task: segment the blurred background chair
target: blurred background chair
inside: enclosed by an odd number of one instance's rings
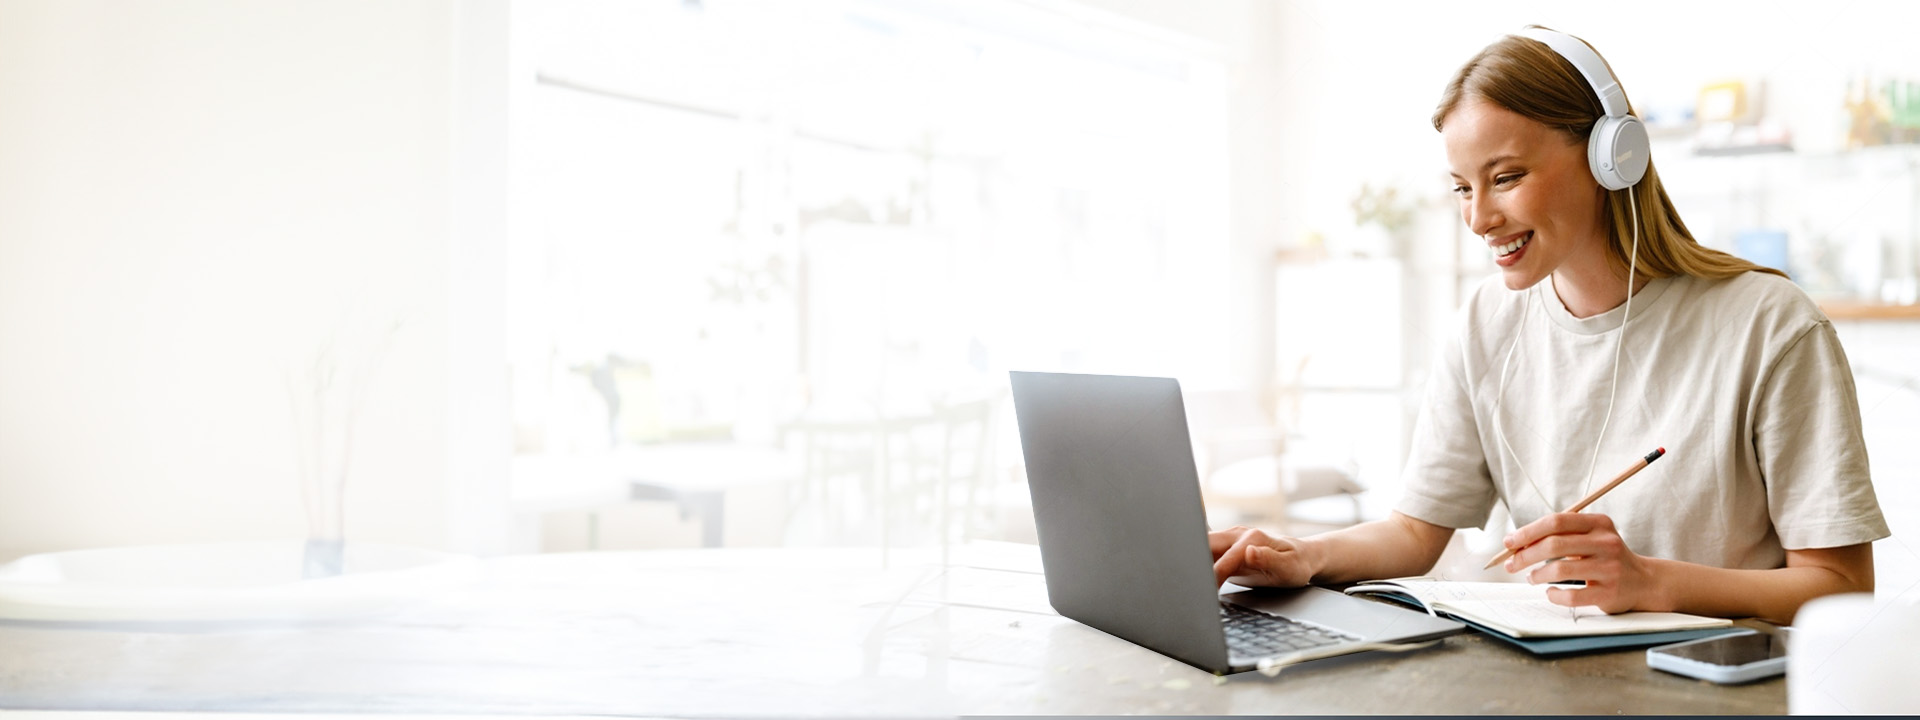
[[[789,544],[879,544],[882,548],[939,545],[944,549],[953,541],[970,537],[986,513],[986,485],[991,476],[992,421],[996,398],[937,404],[912,412],[884,415],[873,412],[816,413],[784,428],[804,449],[804,478],[789,490]]]
[[[1357,479],[1357,464],[1348,456],[1320,451],[1298,433],[1289,433],[1259,401],[1258,395],[1249,391],[1196,391],[1185,395],[1189,425],[1195,447],[1197,469],[1210,523],[1216,527],[1243,523],[1286,533],[1297,519],[1289,507],[1304,500],[1342,495],[1352,504],[1352,516],[1336,521],[1335,525],[1356,523],[1363,519],[1360,495],[1367,489]],[[1315,518],[1316,525],[1327,521]]]
[[[934,406],[929,414],[895,419],[886,424],[881,451],[886,460],[883,481],[886,492],[881,510],[881,546],[939,544],[944,557],[952,542],[970,537],[981,498],[981,487],[989,476],[990,425],[993,403],[989,398]]]

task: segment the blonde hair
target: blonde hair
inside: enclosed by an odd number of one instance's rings
[[[1565,133],[1570,141],[1585,146],[1591,127],[1605,114],[1596,92],[1570,61],[1539,41],[1509,35],[1488,46],[1463,65],[1448,84],[1432,117],[1432,126],[1441,131],[1445,118],[1463,101],[1476,97]],[[1719,279],[1751,271],[1786,276],[1785,272],[1755,264],[1724,252],[1701,246],[1689,232],[1663,186],[1651,159],[1643,179],[1630,188],[1606,192],[1602,211],[1609,220],[1609,252],[1625,271],[1633,221],[1627,193],[1633,193],[1639,209],[1638,275],[1649,278],[1682,275]]]

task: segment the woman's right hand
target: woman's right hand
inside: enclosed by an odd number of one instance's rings
[[[1248,586],[1296,587],[1308,585],[1314,573],[1306,544],[1300,539],[1282,536],[1271,536],[1260,529],[1236,526],[1229,529],[1209,533],[1209,542],[1214,561],[1216,580],[1221,583],[1231,580],[1237,584]]]

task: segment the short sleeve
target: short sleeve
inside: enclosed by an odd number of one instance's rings
[[[1870,542],[1891,536],[1871,483],[1856,389],[1847,359],[1830,322],[1821,321],[1809,328],[1783,352],[1771,371],[1764,375],[1755,406],[1753,445],[1766,488],[1769,512],[1784,549],[1830,548]]]
[[[1415,426],[1402,479],[1403,495],[1394,508],[1405,515],[1444,527],[1473,528],[1485,526],[1497,498],[1481,442],[1470,393],[1468,389],[1460,333],[1455,332],[1442,349],[1426,388],[1424,402]]]

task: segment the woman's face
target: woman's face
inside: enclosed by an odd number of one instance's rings
[[[1568,263],[1597,263],[1591,269],[1604,271],[1606,259],[1605,227],[1601,217],[1603,193],[1588,169],[1584,144],[1570,141],[1566,134],[1477,97],[1466,98],[1444,118],[1442,135],[1464,222],[1489,246],[1509,290],[1529,288]]]

